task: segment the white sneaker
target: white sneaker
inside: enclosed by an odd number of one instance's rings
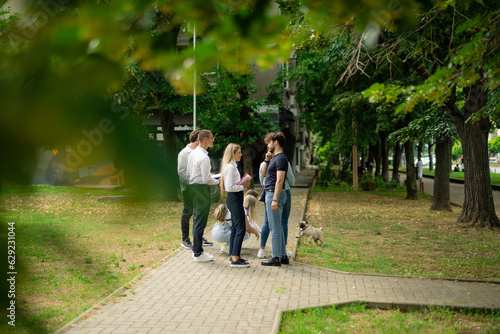
[[[204,252],[199,256],[192,259],[196,262],[208,262],[213,260],[214,258],[215,257],[209,254]]]
[[[223,244],[220,250],[220,253],[224,253],[229,255],[229,247],[225,244]]]
[[[286,254],[289,258],[290,257],[293,255],[293,252],[287,249],[286,250]]]
[[[259,258],[264,258],[266,257],[265,252],[265,250],[263,249],[259,249],[257,256]]]

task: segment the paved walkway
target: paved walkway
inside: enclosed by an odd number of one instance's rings
[[[155,269],[148,271],[124,296],[93,309],[58,332],[62,333],[234,333],[273,333],[279,328],[281,312],[288,310],[356,301],[365,301],[374,306],[383,307],[393,305],[405,306],[432,305],[500,309],[500,284],[495,284],[371,275],[349,274],[297,263],[279,267],[263,267],[256,256],[259,244],[254,237],[243,243],[242,256],[250,261],[252,267],[235,269],[228,266],[228,255],[220,254],[218,244],[205,249],[215,256],[215,261],[206,263],[196,263],[191,260],[191,252],[179,249]],[[295,243],[296,225],[301,218],[308,188],[294,188],[290,221],[289,248],[292,249]],[[210,233],[206,233],[206,237],[210,240]]]

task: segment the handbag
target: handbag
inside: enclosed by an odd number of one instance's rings
[[[258,200],[262,202],[265,202],[265,191],[263,188],[259,196]]]

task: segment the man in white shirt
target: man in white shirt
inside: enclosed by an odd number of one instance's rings
[[[194,216],[193,221],[193,258],[195,262],[205,262],[213,260],[213,256],[203,251],[203,236],[205,228],[207,224],[211,202],[211,198],[210,185],[215,185],[219,184],[219,180],[213,178],[211,174],[211,167],[210,160],[207,149],[213,146],[214,139],[210,130],[201,130],[198,135],[199,145],[188,155],[187,173],[189,178],[188,185],[188,190],[192,199]]]
[[[193,214],[193,207],[192,200],[187,189],[189,179],[187,173],[188,156],[199,144],[198,136],[199,130],[193,130],[189,136],[190,143],[178,154],[177,167],[184,206],[181,219],[182,242],[181,246],[187,249],[192,249],[192,244],[189,237],[189,223],[190,219]]]

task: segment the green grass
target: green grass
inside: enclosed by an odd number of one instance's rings
[[[500,173],[490,173],[490,183],[496,185],[500,185]],[[451,172],[449,177],[453,179],[464,180],[464,172]],[[424,168],[423,170],[423,174],[426,175],[430,175],[434,176],[435,174],[435,170],[431,171],[430,172],[428,168]]]
[[[416,201],[405,200],[406,190],[403,186],[392,189],[379,189],[370,193],[366,191],[353,191],[349,187],[331,186],[327,188],[317,187],[310,197],[307,212],[308,221],[312,226],[323,227],[325,245],[318,252],[318,246],[301,238],[297,250],[296,261],[348,272],[431,277],[446,277],[500,280],[500,255],[498,251],[500,244],[500,230],[471,229],[456,223],[459,212],[430,211],[431,199],[419,193],[420,199]],[[448,309],[413,310],[409,311],[368,309],[363,303],[341,307],[317,308],[283,313],[281,333],[496,333],[500,332],[500,311],[490,314],[476,313],[472,311],[455,312]]]
[[[405,312],[395,309],[390,310],[368,309],[364,303],[356,303],[345,306],[318,308],[289,312],[282,314],[282,324],[279,333],[308,333],[392,333],[396,334],[403,333],[487,333],[498,333],[500,329],[500,311],[490,314],[468,311],[454,311],[444,308],[433,308],[421,311],[411,309]]]
[[[307,214],[309,223],[314,227],[323,227],[325,245],[319,253],[314,243],[309,244],[306,239],[300,239],[296,260],[341,271],[395,275],[434,277],[444,277],[500,280],[500,255],[497,250],[500,246],[500,229],[492,231],[485,229],[472,229],[456,223],[461,210],[456,208],[454,212],[449,212],[430,210],[431,199],[419,193],[420,199],[415,201],[406,200],[406,189],[399,187],[393,190],[381,189],[370,193],[366,191],[351,191],[339,186],[331,186],[325,189],[317,187],[309,200]]]
[[[6,186],[0,198],[1,202],[0,213],[3,222],[15,222],[16,232],[16,269],[18,273],[16,280],[16,327],[5,327],[6,321],[0,322],[0,332],[19,333],[29,332],[28,328],[34,328],[33,333],[51,333],[91,307],[178,247],[180,238],[180,214],[182,210],[182,202],[139,201],[133,202],[97,202],[99,196],[126,195],[131,193],[118,190],[109,190],[38,186],[30,187]],[[6,319],[6,309],[2,307],[0,317]]]

